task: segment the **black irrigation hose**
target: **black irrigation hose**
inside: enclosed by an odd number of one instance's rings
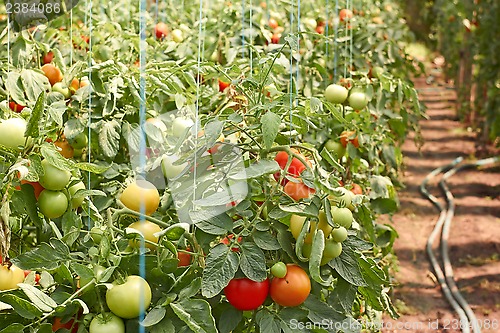
[[[448,246],[448,240],[451,223],[455,209],[454,198],[447,185],[446,180],[456,173],[464,169],[487,165],[496,163],[500,161],[500,157],[483,159],[475,162],[457,166],[464,158],[459,157],[447,165],[437,168],[427,175],[420,186],[420,190],[423,196],[432,202],[440,212],[439,217],[433,230],[427,241],[426,250],[438,281],[444,294],[448,301],[460,318],[460,327],[463,333],[469,333],[471,326],[474,333],[481,333],[480,326],[471,308],[461,294],[454,280],[452,265],[449,259]],[[431,179],[444,172],[444,174],[439,184],[441,189],[445,195],[448,208],[444,208],[437,198],[428,192],[426,186],[430,179]],[[436,237],[441,230],[441,237],[440,242],[444,273],[432,249],[433,244]]]

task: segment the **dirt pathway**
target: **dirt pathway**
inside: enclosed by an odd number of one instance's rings
[[[392,220],[399,234],[394,248],[399,260],[399,270],[395,275],[395,288],[394,299],[401,316],[398,320],[386,319],[383,332],[460,332],[458,318],[443,297],[427,258],[425,247],[426,241],[433,228],[439,214],[430,202],[420,196],[418,188],[425,176],[434,169],[450,162],[458,156],[471,157],[474,151],[474,135],[463,128],[456,118],[455,111],[455,102],[456,96],[453,89],[442,84],[428,84],[424,78],[416,80],[415,84],[420,93],[422,101],[427,105],[429,120],[422,121],[422,134],[426,142],[419,153],[411,136],[404,146],[405,163],[407,168],[403,178],[407,187],[400,195],[401,210]],[[455,197],[457,207],[449,241],[450,255],[458,287],[475,312],[482,326],[482,333],[500,333],[500,169],[473,170],[463,171],[450,179],[448,184]],[[437,180],[430,184],[433,194],[443,197],[436,186]]]

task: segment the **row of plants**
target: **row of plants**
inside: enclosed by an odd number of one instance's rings
[[[378,215],[395,213],[402,160],[401,146],[410,130],[417,131],[423,111],[409,77],[421,69],[404,50],[410,36],[393,0],[379,3],[355,2],[352,8],[326,2],[278,3],[204,2],[186,1],[174,10],[168,1],[152,2],[147,8],[122,0],[111,3],[92,1],[92,9],[81,2],[70,12],[41,25],[17,30],[15,17],[2,21],[0,77],[0,196],[0,332],[307,332],[356,332],[380,322],[382,312],[398,317],[390,299],[392,266],[396,260],[391,249],[398,232],[389,224],[377,223]]]
[[[500,50],[500,44],[497,40],[500,32],[497,22],[500,17],[500,7],[497,1],[481,0],[464,0],[453,3],[437,0],[427,1],[425,6],[420,6],[416,9],[416,2],[408,2],[407,7],[407,14],[422,24],[414,24],[418,36],[421,40],[444,56],[446,62],[443,68],[447,78],[453,80],[457,93],[457,109],[459,118],[478,132],[478,147],[483,148],[488,145],[499,147],[500,143],[498,139],[500,131],[499,103],[500,81],[500,65],[497,54]]]

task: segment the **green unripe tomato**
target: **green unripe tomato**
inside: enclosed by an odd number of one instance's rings
[[[361,92],[355,92],[351,93],[348,99],[349,103],[350,106],[355,110],[361,110],[367,106],[368,104],[368,98],[365,93]]]
[[[271,274],[276,277],[279,278],[283,278],[286,276],[287,272],[287,266],[282,262],[276,262],[271,268]]]
[[[334,241],[330,239],[325,242],[325,246],[321,263],[321,265],[327,264],[328,262],[337,257],[341,254],[342,250],[342,244]]]
[[[54,92],[58,92],[62,94],[63,95],[65,99],[67,99],[71,97],[71,92],[69,88],[65,86],[62,82],[58,82],[53,85],[52,89]]]
[[[332,239],[336,242],[342,242],[347,239],[348,235],[347,230],[345,227],[341,226],[341,227],[333,229],[332,233],[331,234]]]
[[[77,183],[68,188],[68,193],[70,194],[71,204],[73,209],[77,208],[81,206],[84,200],[84,197],[73,197],[77,192],[78,190],[82,189],[86,189],[86,187],[83,182],[81,182],[81,181]]]
[[[104,231],[102,227],[101,227],[93,226],[90,231],[90,235],[93,241],[96,245],[100,243],[104,234]]]
[[[312,244],[310,243],[304,243],[302,249],[302,255],[306,258],[310,258],[311,253],[312,249]]]
[[[136,318],[140,315],[146,312],[151,302],[152,294],[151,289],[147,281],[142,278],[143,277],[131,275],[126,278],[125,283],[121,284],[113,283],[113,286],[107,290],[106,297],[106,302],[110,310],[116,315],[122,318],[129,319]]]
[[[77,149],[82,149],[88,146],[88,139],[85,133],[82,132],[76,136],[71,140],[70,141],[71,146],[76,150]]]
[[[46,189],[39,194],[38,203],[41,213],[48,218],[52,219],[57,218],[63,215],[66,211],[68,207],[68,200],[65,194],[61,191],[54,191]]]
[[[44,174],[39,177],[39,183],[46,189],[55,191],[59,191],[63,189],[67,186],[69,182],[72,174],[68,171],[60,169],[50,164],[47,160],[42,160],[41,164],[44,171]]]
[[[26,139],[24,135],[27,127],[27,122],[22,118],[11,118],[6,120],[0,121],[0,144],[10,149],[21,150],[17,147],[24,146]],[[32,140],[28,138],[28,146]]]
[[[348,208],[344,207],[341,208],[333,206],[331,210],[333,221],[341,226],[342,226],[347,229],[351,227],[353,221],[353,217],[352,213]]]
[[[347,98],[348,96],[348,90],[344,87],[340,85],[335,84],[331,84],[326,88],[325,92],[325,96],[326,100],[332,103],[339,104],[343,103]]]
[[[325,144],[325,149],[329,152],[335,156],[340,159],[342,157],[345,155],[346,149],[340,142],[335,141],[331,139],[329,139]]]
[[[125,325],[122,319],[112,313],[102,313],[94,317],[91,322],[89,328],[89,333],[126,333]]]

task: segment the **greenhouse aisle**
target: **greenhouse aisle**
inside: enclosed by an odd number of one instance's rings
[[[474,152],[475,134],[468,131],[458,122],[455,110],[456,95],[453,89],[440,78],[439,69],[433,69],[432,83],[428,84],[428,78],[419,78],[415,82],[422,100],[426,104],[429,119],[422,122],[422,135],[425,142],[419,153],[413,142],[414,136],[409,139],[403,147],[406,167],[404,178],[406,189],[400,193],[401,210],[392,220],[399,234],[394,247],[399,260],[399,271],[395,276],[396,289],[394,294],[401,317],[396,320],[386,319],[384,332],[460,332],[458,328],[458,317],[442,296],[441,290],[431,269],[425,250],[426,241],[431,232],[438,217],[436,208],[419,194],[419,186],[426,175],[434,169],[449,163],[458,156],[469,158]],[[500,313],[500,222],[500,180],[492,169],[463,171],[450,179],[448,183],[451,191],[455,197],[457,207],[449,240],[450,257],[455,273],[455,279],[462,294],[475,312],[482,327],[482,332],[498,332]],[[441,193],[436,186],[439,176],[429,186],[433,194],[442,199]]]

